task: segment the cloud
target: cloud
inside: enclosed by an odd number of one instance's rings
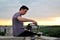
[[[7,0],[3,1],[5,0],[0,0],[0,6],[1,4],[0,9],[0,18],[11,18],[14,11],[16,11],[18,8],[18,3],[17,2],[19,1],[15,0],[14,1],[12,0]]]
[[[28,15],[32,15],[29,17],[35,17],[39,18],[52,17],[60,17],[60,10],[59,12],[60,8],[60,0],[39,0],[41,1],[32,2],[34,3],[30,4],[30,12],[27,12],[31,14],[26,14]]]
[[[29,7],[30,9],[25,16],[26,17],[33,17],[40,18],[53,17],[58,17],[59,16],[60,18],[60,0],[0,0],[0,6],[1,4],[0,9],[0,18],[12,18],[13,14],[17,11],[18,11],[18,9],[22,6],[20,5],[25,5]]]

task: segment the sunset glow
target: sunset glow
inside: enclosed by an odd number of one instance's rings
[[[0,19],[0,25],[12,25],[12,23],[11,19]]]
[[[60,25],[60,17],[54,17],[56,18],[52,18],[40,19],[35,19],[38,23],[38,25]],[[0,25],[12,25],[12,20],[10,19],[0,19]],[[25,22],[24,25],[26,25],[31,22]]]

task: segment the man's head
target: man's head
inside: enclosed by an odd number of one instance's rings
[[[23,5],[24,6],[21,6],[19,10],[22,15],[26,14],[26,13],[29,9],[29,8]]]

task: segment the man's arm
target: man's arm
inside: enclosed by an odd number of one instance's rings
[[[37,25],[37,22],[35,20],[24,18],[20,16],[19,16],[16,18],[20,21],[25,22],[34,22],[32,23]]]
[[[34,20],[29,19],[21,17],[22,16],[18,16],[17,18],[19,21],[26,22],[34,22]]]

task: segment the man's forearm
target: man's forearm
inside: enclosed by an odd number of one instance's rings
[[[29,19],[25,18],[21,18],[23,19],[20,21],[27,22],[33,22],[34,20]]]
[[[24,22],[33,22],[35,21],[30,19],[19,17],[18,20]]]

